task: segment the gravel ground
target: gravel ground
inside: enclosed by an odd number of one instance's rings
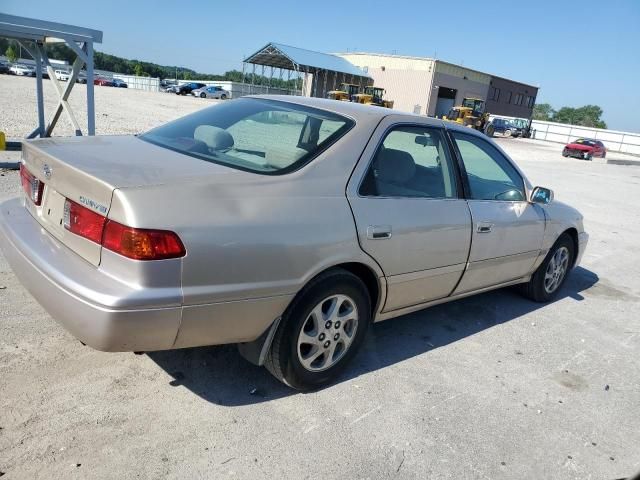
[[[113,134],[131,134],[140,133],[163,123],[217,102],[217,100],[129,89],[95,86],[96,135]],[[0,115],[0,131],[4,131],[8,139],[18,139],[26,136],[37,127],[35,78],[4,75],[0,75],[0,104],[2,108]],[[69,101],[83,132],[86,132],[86,85],[76,84],[70,96]],[[57,105],[57,94],[51,81],[44,79],[45,121],[48,122]],[[65,113],[63,113],[54,131],[55,135],[73,135],[74,131]],[[21,101],[10,101],[13,99],[21,99]]]
[[[24,290],[0,254],[0,469],[5,479],[136,478],[344,478],[516,479],[616,479],[640,471],[640,385],[638,378],[640,351],[640,282],[637,240],[640,234],[640,168],[561,158],[559,145],[523,140],[498,140],[536,183],[555,189],[557,199],[567,201],[582,210],[591,240],[581,266],[573,272],[559,298],[550,305],[532,304],[507,288],[374,325],[364,348],[345,375],[333,385],[313,394],[297,394],[280,385],[265,370],[245,363],[231,346],[142,354],[98,352],[83,346],[54,322]],[[99,121],[99,132],[108,132],[107,123],[119,119],[114,131],[138,131],[201,106],[202,101],[168,95],[125,92],[97,87],[98,109],[109,98],[109,117]],[[0,200],[19,194],[18,172],[0,170]],[[138,99],[149,99],[149,105],[135,107],[126,101],[132,93]],[[19,136],[25,131],[16,124],[13,131]]]

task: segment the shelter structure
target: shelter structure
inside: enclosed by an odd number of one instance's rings
[[[80,75],[84,65],[86,73],[87,118],[87,135],[95,135],[95,124],[93,44],[102,42],[102,31],[59,23],[4,14],[0,14],[0,36],[16,40],[29,54],[35,60],[36,80],[36,100],[38,115],[38,125],[26,138],[47,137],[51,135],[63,111],[65,112],[77,135],[83,135],[76,117],[68,101],[70,94]],[[76,55],[69,79],[66,85],[58,81],[44,46],[51,43],[65,43]],[[58,103],[48,123],[45,122],[43,83],[43,73],[45,69],[58,94]]]
[[[329,91],[334,90],[342,83],[349,83],[358,85],[362,87],[372,85],[374,81],[366,72],[339,56],[309,50],[277,43],[269,43],[243,60],[243,80],[251,85],[267,86],[283,93],[316,97],[325,97]]]

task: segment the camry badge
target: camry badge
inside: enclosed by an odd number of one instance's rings
[[[47,179],[51,178],[52,174],[52,169],[48,164],[44,164],[43,168],[43,172],[45,176]]]

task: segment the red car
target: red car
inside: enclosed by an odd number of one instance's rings
[[[580,138],[566,145],[563,150],[562,155],[565,157],[573,157],[588,160],[590,160],[594,157],[606,158],[606,148],[601,141],[587,138]]]
[[[105,86],[113,86],[113,82],[110,80],[106,78],[102,77],[95,77],[94,80],[94,85]]]

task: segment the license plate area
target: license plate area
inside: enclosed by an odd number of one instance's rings
[[[41,223],[55,238],[62,239],[65,230],[63,225],[64,221],[64,207],[66,198],[53,189],[48,186],[45,189],[42,208],[40,213]]]

